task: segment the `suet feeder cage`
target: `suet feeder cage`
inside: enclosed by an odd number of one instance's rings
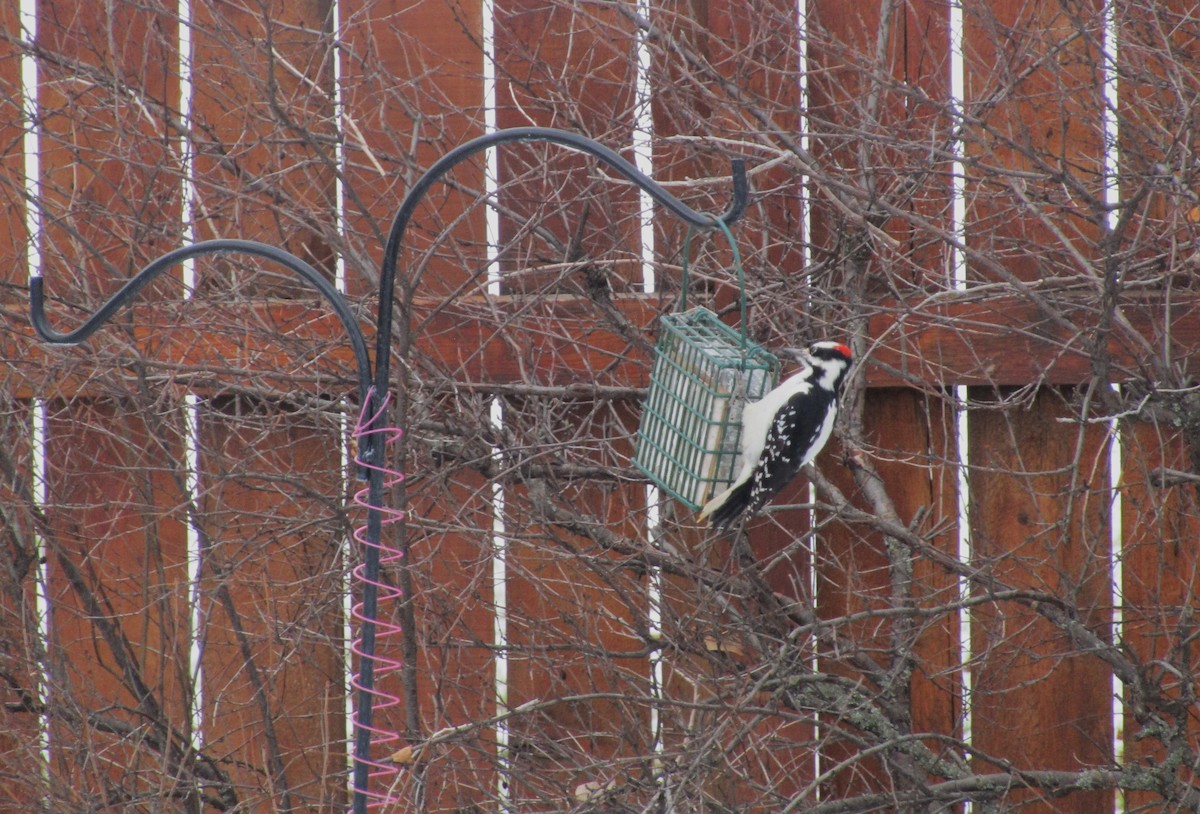
[[[772,353],[748,340],[744,280],[737,248],[727,227],[721,224],[732,248],[740,289],[740,330],[723,323],[715,313],[704,307],[687,308],[687,247],[684,252],[685,261],[680,312],[661,316],[649,388],[638,433],[634,465],[655,484],[694,511],[734,481],[740,465],[741,415],[746,403],[760,400],[777,382],[780,362]]]

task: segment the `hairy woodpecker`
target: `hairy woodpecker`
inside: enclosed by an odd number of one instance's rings
[[[746,405],[743,410],[741,440],[742,466],[738,476],[730,487],[710,500],[702,509],[698,519],[709,519],[715,528],[728,528],[740,517],[753,515],[790,482],[823,448],[831,435],[837,413],[842,384],[853,362],[851,350],[844,344],[826,341],[814,344],[808,351],[788,349],[789,353],[807,364],[805,368],[789,377],[759,400]]]

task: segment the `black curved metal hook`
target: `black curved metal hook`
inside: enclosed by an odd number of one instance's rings
[[[715,216],[698,212],[685,204],[613,150],[592,139],[571,132],[545,127],[517,127],[498,131],[473,139],[448,152],[425,172],[408,192],[393,221],[388,237],[381,266],[379,312],[376,354],[376,390],[385,393],[389,376],[389,349],[392,326],[393,298],[397,263],[404,234],[418,203],[435,183],[454,167],[474,154],[493,146],[511,142],[549,142],[594,156],[645,191],[658,203],[695,228],[710,229],[732,224],[744,214],[748,201],[748,186],[744,160],[736,159],[730,163],[733,191],[730,205],[724,213]]]
[[[260,242],[232,239],[214,239],[193,244],[170,251],[147,265],[124,285],[80,326],[66,333],[53,330],[46,318],[44,280],[40,275],[30,278],[30,316],[33,327],[42,340],[57,345],[72,345],[85,341],[156,277],[166,270],[191,258],[207,254],[234,253],[260,257],[274,262],[294,272],[317,289],[330,304],[349,335],[355,356],[360,397],[365,397],[372,382],[370,359],[366,341],[357,320],[341,294],[324,276],[309,264],[287,251]]]

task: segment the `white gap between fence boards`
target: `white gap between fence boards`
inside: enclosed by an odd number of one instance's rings
[[[1120,156],[1118,143],[1119,129],[1117,116],[1119,97],[1118,61],[1119,33],[1116,2],[1110,0],[1103,8],[1102,74],[1103,82],[1103,117],[1105,200],[1109,207],[1106,226],[1112,229],[1120,216],[1116,206],[1121,198],[1119,183]],[[1124,635],[1123,594],[1123,498],[1120,489],[1124,457],[1120,420],[1112,420],[1110,424],[1109,468],[1110,506],[1110,573],[1113,641],[1120,641]],[[1112,750],[1114,765],[1121,766],[1125,756],[1124,687],[1113,672],[1112,681]],[[1114,812],[1122,814],[1126,808],[1125,793],[1120,789],[1114,789]]]
[[[353,572],[358,554],[354,534],[352,530],[343,540],[340,556],[341,560],[342,617],[343,707],[348,795],[353,799],[354,787],[356,693],[354,689],[355,660],[353,645],[357,631],[353,615],[355,583]],[[349,239],[346,226],[347,206],[344,175],[347,165],[345,142],[345,101],[341,43],[343,34],[341,0],[332,0],[330,30],[332,40],[329,55],[333,77],[333,108],[336,137],[334,146],[335,178],[335,232],[345,245]],[[358,482],[351,435],[356,424],[356,410],[365,409],[365,404],[355,405],[344,399],[339,431],[342,494],[346,496],[347,508],[353,508],[355,491],[365,485]],[[347,291],[347,268],[344,249],[335,251],[335,289],[344,296]],[[381,399],[387,394],[379,394]]]
[[[949,17],[950,75],[950,105],[954,110],[954,125],[961,129],[950,147],[954,155],[950,173],[950,231],[953,237],[949,253],[949,285],[957,291],[967,288],[966,221],[966,168],[961,128],[965,124],[964,109],[966,102],[966,57],[964,51],[965,28],[961,5],[953,0],[947,4]],[[954,389],[956,477],[955,501],[958,512],[958,562],[970,563],[972,558],[971,523],[970,437],[967,407],[970,396],[966,387],[957,384]],[[974,652],[971,642],[971,612],[964,601],[971,597],[971,581],[960,578],[958,585],[959,599],[963,600],[959,614],[959,653],[962,708],[959,714],[963,741],[969,750],[973,742],[972,719],[972,694],[974,687],[971,662]],[[965,814],[971,814],[971,802],[963,804]]]
[[[810,96],[808,77],[809,67],[808,0],[796,0],[797,62],[798,91],[801,125],[798,143],[806,155],[810,152],[812,123],[808,115]],[[812,239],[812,209],[810,203],[813,190],[812,177],[803,171],[798,180],[798,199],[801,207],[800,220],[803,236],[801,243],[801,257],[806,283],[811,282],[808,270],[813,266]],[[815,509],[818,497],[815,486],[810,482],[807,488],[809,534],[806,543],[808,566],[806,589],[816,612],[818,603],[817,544],[818,513]],[[815,675],[820,669],[818,643],[813,638],[807,660],[809,668]],[[822,776],[820,748],[812,750],[810,769],[814,778]],[[814,717],[813,742],[819,744],[822,730],[820,712],[815,712]],[[822,800],[821,785],[816,784],[813,790],[814,802]],[[807,311],[811,306],[811,294],[807,294],[804,306]],[[805,284],[806,292],[812,292],[812,285]]]
[[[496,790],[500,811],[511,809],[511,784],[512,765],[509,724],[504,717],[509,711],[509,638],[507,584],[508,539],[506,535],[504,486],[498,478],[492,482],[491,579],[493,610],[493,686],[497,767]],[[486,290],[489,295],[498,297],[503,291],[498,200],[499,188],[499,163],[498,148],[493,146],[484,151],[484,166],[486,269]],[[481,24],[484,133],[497,133],[497,78],[495,40],[496,9],[494,0],[481,0]],[[490,403],[490,422],[498,437],[503,438],[504,422],[504,403],[497,394]],[[497,468],[503,465],[503,448],[495,444],[491,452]]]
[[[198,496],[201,485],[200,464],[200,398],[190,391],[185,396],[183,405],[185,498],[190,508],[186,524],[186,551],[188,590],[189,637],[188,646],[189,672],[192,692],[188,702],[193,748],[202,749],[205,744],[204,717],[203,648],[205,616],[203,604],[202,582],[204,555],[201,532],[197,525]],[[192,10],[190,0],[179,0],[177,5],[178,23],[176,44],[179,79],[178,108],[182,131],[176,143],[179,156],[180,228],[182,243],[186,245],[195,241],[194,215],[195,211],[194,145],[187,134],[191,132],[194,87],[192,75]],[[194,296],[196,285],[195,258],[188,258],[181,266],[182,297],[189,299]]]
[[[40,166],[41,130],[38,99],[39,71],[33,51],[36,44],[38,7],[36,0],[21,0],[19,10],[20,35],[22,46],[20,59],[23,129],[23,179],[25,199],[24,222],[27,233],[25,259],[27,275],[30,279],[42,276],[41,232],[42,228]],[[34,605],[41,660],[35,677],[37,698],[43,710],[48,710],[53,696],[52,678],[47,660],[52,634],[50,612],[48,561],[44,538],[35,531],[35,590]],[[47,440],[47,406],[44,399],[34,398],[31,402],[30,432],[32,499],[40,510],[48,501],[46,444]],[[49,713],[42,711],[37,716],[37,753],[40,761],[39,774],[49,790],[51,750]]]
[[[949,284],[955,291],[968,288],[966,242],[966,184],[964,156],[965,145],[960,132],[966,121],[963,115],[966,101],[964,40],[965,32],[963,6],[955,1],[948,5],[948,25],[950,60],[950,103],[954,112],[954,126],[961,128],[951,147],[954,156],[951,169],[951,234],[953,239],[949,254]],[[972,561],[972,545],[970,521],[969,474],[968,387],[955,385],[953,392],[956,426],[955,438],[956,456],[957,557],[962,564]],[[969,748],[973,742],[973,686],[972,663],[973,654],[971,614],[964,601],[958,614],[961,697],[960,723],[962,741]],[[961,600],[970,599],[971,583],[965,578],[958,581],[958,594]],[[973,805],[969,802],[964,804],[964,814],[970,814]]]
[[[646,32],[640,28],[634,33],[636,61],[632,140],[635,165],[645,176],[653,178],[655,167],[653,153],[654,126],[653,121],[652,53]],[[649,691],[651,700],[649,722],[653,759],[652,770],[661,795],[669,795],[662,759],[665,748],[662,705],[664,701],[665,663],[661,650],[652,647],[649,652]],[[654,202],[647,191],[639,188],[639,240],[641,283],[643,294],[650,295],[657,291],[656,260],[656,241],[654,227]],[[652,643],[661,641],[663,630],[663,573],[657,565],[649,568],[647,584],[647,631]],[[649,547],[660,547],[663,530],[661,507],[664,496],[658,486],[648,482],[643,490],[646,509],[646,540]],[[637,0],[637,14],[648,21],[651,14],[651,0]]]

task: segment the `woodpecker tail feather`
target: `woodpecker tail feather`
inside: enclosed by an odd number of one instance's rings
[[[703,508],[698,517],[701,521],[708,519],[714,528],[728,528],[743,514],[749,505],[752,491],[753,479],[747,479],[727,489],[710,500]]]

